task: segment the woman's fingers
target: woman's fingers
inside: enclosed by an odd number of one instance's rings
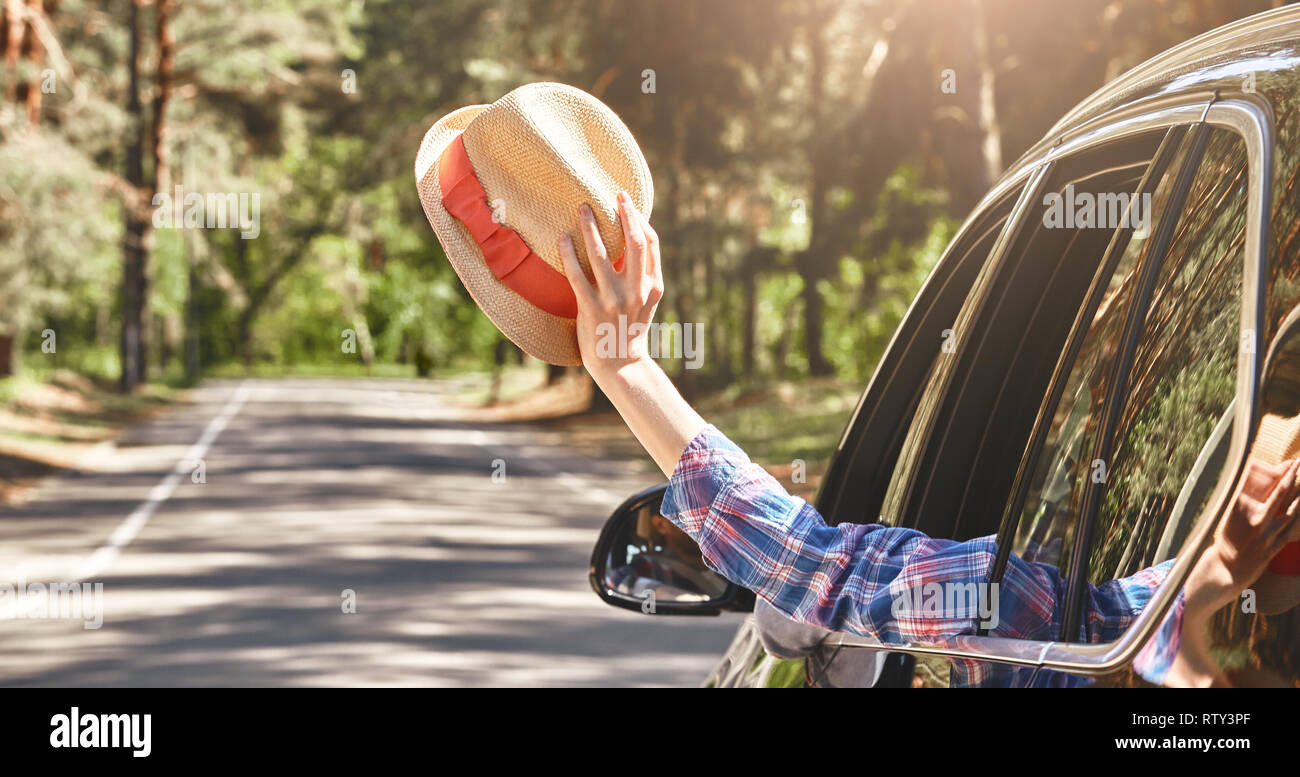
[[[582,270],[572,240],[568,234],[562,234],[559,239],[559,249],[564,265],[566,275],[578,301],[584,307],[594,304],[596,296],[596,292]]]
[[[642,224],[642,228],[647,238],[646,274],[657,281],[656,285],[662,289],[662,276],[660,262],[660,242],[659,237],[645,216],[638,211],[638,215]]]
[[[1297,508],[1300,507],[1300,503],[1292,505],[1291,509],[1287,512],[1291,523],[1281,544],[1284,546],[1292,542],[1300,541],[1300,515],[1297,515]]]
[[[1300,458],[1284,463],[1286,467],[1280,478],[1274,491],[1288,502],[1300,494],[1300,485],[1297,481],[1297,473],[1300,473]]]
[[[1268,464],[1256,458],[1251,458],[1249,464],[1246,479],[1245,491],[1255,497],[1262,499],[1266,497],[1280,478],[1290,467],[1293,462],[1285,461],[1275,464]]]
[[[647,247],[647,238],[642,227],[642,220],[625,192],[620,192],[618,196],[618,210],[623,231],[625,247],[624,262],[622,272],[639,286],[639,280],[645,271]]]
[[[596,280],[596,285],[599,292],[616,297],[614,286],[614,272],[599,232],[592,209],[585,203],[579,207],[580,223],[588,258]]]
[[[1300,466],[1300,459],[1290,463],[1283,475],[1276,482],[1264,503],[1260,512],[1263,520],[1276,520],[1283,517],[1285,509],[1295,498],[1295,477],[1297,470]]]
[[[627,312],[630,317],[646,318],[647,312],[651,316],[663,294],[663,287],[658,236],[625,192],[619,192],[617,204],[625,245],[624,266],[616,272],[609,258],[598,229],[594,215],[588,205],[579,206],[580,226],[595,280],[594,288],[588,287],[595,299],[618,308],[628,305],[632,306]],[[565,253],[566,271],[569,257]]]

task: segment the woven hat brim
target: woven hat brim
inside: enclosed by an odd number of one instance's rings
[[[416,159],[415,174],[422,207],[451,265],[477,305],[501,332],[530,356],[552,364],[568,366],[581,364],[574,320],[553,315],[537,308],[495,277],[486,263],[481,249],[466,227],[443,207],[441,190],[438,179],[438,161],[446,148],[487,105],[477,105],[459,109],[445,116],[433,125],[424,136]]]

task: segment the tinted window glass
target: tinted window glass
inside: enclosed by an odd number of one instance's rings
[[[850,477],[867,493],[859,500],[842,499],[853,511],[853,517],[836,516],[834,520],[893,523],[895,516],[880,509],[886,491],[898,477],[899,451],[912,423],[923,388],[930,384],[934,371],[944,355],[944,344],[951,331],[944,332],[968,295],[971,287],[1005,225],[1010,212],[1019,196],[1019,190],[1013,190],[985,208],[950,246],[936,273],[949,273],[921,320],[910,348],[900,355],[903,360],[912,360],[910,367],[915,378],[891,386],[905,412],[890,420],[894,426],[892,442],[885,447],[877,433],[863,430],[858,445],[865,449],[887,449],[886,455],[869,463],[854,461]],[[889,364],[889,354],[883,367],[902,372]],[[850,495],[855,489],[851,483],[844,487]],[[909,344],[901,341],[894,348],[904,347]]]
[[[1160,268],[1128,380],[1125,404],[1116,429],[1089,558],[1089,578],[1096,582],[1122,577],[1171,557],[1179,548],[1173,536],[1185,533],[1199,514],[1220,471],[1211,467],[1198,478],[1188,479],[1199,457],[1226,443],[1230,433],[1230,412],[1236,385],[1247,203],[1248,169],[1245,141],[1229,130],[1212,129],[1169,249]]]
[[[1269,102],[1275,115],[1275,151],[1270,162],[1274,172],[1269,234],[1270,248],[1267,268],[1266,329],[1262,342],[1271,344],[1280,324],[1300,303],[1300,152],[1300,71],[1289,64],[1300,59],[1300,43],[1289,41],[1261,48],[1257,53],[1276,69],[1258,73],[1258,94]],[[1235,601],[1215,615],[1210,629],[1211,643],[1216,657],[1236,684],[1300,687],[1300,607],[1278,613],[1246,612]],[[1269,412],[1267,393],[1261,412]],[[1300,355],[1292,355],[1293,363],[1300,360]],[[1293,387],[1289,396],[1300,395]]]
[[[1118,229],[1140,216],[1120,204],[1131,201],[1168,133],[1164,129],[1111,141],[1054,162],[1042,187],[1032,196],[1000,262],[990,262],[952,326],[954,347],[942,357],[923,398],[885,508],[902,516],[902,522],[936,536],[964,539],[996,533],[1036,415],[1079,307]]]
[[[1262,342],[1269,342],[1275,334],[1280,323],[1300,302],[1300,152],[1300,76],[1300,70],[1293,68],[1280,68],[1275,72],[1260,73],[1259,88],[1276,112],[1273,193],[1273,204],[1270,219],[1270,260],[1266,277],[1268,284],[1266,331]],[[1300,43],[1291,42],[1275,54],[1283,61],[1300,59]]]
[[[1186,156],[1191,139],[1183,139],[1170,164],[1146,182],[1139,206],[1141,226],[1133,230],[1117,260],[1102,265],[1093,279],[1089,304],[1075,326],[1086,327],[1076,351],[1062,354],[1061,374],[1074,357],[1058,401],[1051,409],[1042,447],[1030,474],[1012,550],[1023,559],[1060,566],[1069,554],[1085,484],[1093,472],[1092,452],[1100,424],[1102,405],[1114,376],[1115,362],[1138,282],[1138,273],[1152,247],[1156,220],[1164,217],[1176,178]]]

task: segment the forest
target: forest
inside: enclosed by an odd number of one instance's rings
[[[65,369],[127,394],[146,384],[191,385],[206,375],[285,371],[426,376],[445,370],[485,370],[525,358],[477,310],[450,267],[420,208],[410,169],[421,137],[431,122],[459,106],[491,102],[520,84],[547,79],[579,86],[609,104],[633,130],[655,176],[653,222],[662,238],[667,290],[658,318],[669,325],[698,327],[703,357],[694,366],[668,359],[665,364],[688,395],[729,386],[832,376],[859,382],[868,377],[907,306],[964,217],[1000,172],[1078,101],[1134,64],[1193,35],[1276,4],[1254,0],[657,0],[653,2],[509,0],[2,0],[0,21],[0,375],[44,376]]]

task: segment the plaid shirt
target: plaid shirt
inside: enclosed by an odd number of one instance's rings
[[[709,425],[687,446],[676,467],[663,500],[662,514],[698,542],[705,562],[718,573],[757,594],[794,621],[879,639],[882,643],[944,643],[956,637],[975,634],[982,616],[972,608],[933,607],[933,593],[987,586],[997,552],[995,535],[962,542],[932,538],[916,530],[872,524],[827,525],[812,506],[791,494],[716,429]],[[1056,567],[1024,561],[1011,555],[999,587],[986,600],[997,607],[986,611],[989,636],[1051,641],[1059,634],[1066,585]],[[1133,621],[1168,574],[1171,560],[1119,580],[1088,586],[1085,617],[1076,640],[1093,643],[1115,641]],[[953,659],[952,686],[1087,685],[1087,678],[989,662]],[[1149,682],[1162,682],[1177,651],[1183,603],[1181,594],[1176,605],[1135,661],[1135,667]]]

